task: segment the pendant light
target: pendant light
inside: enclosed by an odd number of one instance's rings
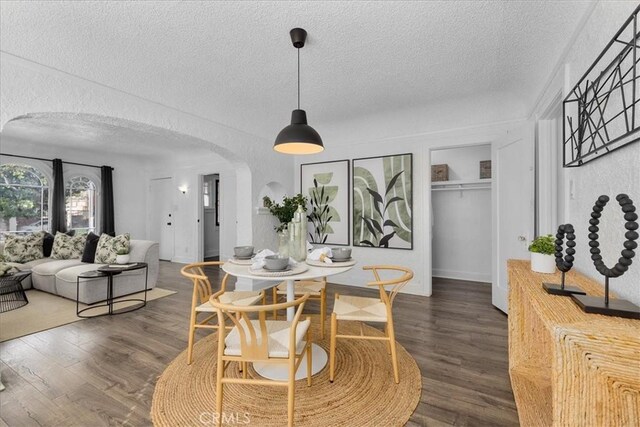
[[[294,47],[297,49],[298,59],[298,108],[292,111],[291,124],[282,129],[277,136],[273,147],[275,151],[287,154],[312,154],[322,152],[324,148],[320,135],[311,127],[307,123],[306,112],[300,109],[300,50],[305,44],[307,33],[303,28],[295,28],[290,31],[291,39]]]

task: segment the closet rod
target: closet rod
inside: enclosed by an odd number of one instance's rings
[[[491,189],[491,187],[489,186],[483,186],[481,187],[452,187],[432,188],[431,192],[432,191],[457,191],[470,190],[474,190]]]
[[[36,157],[27,156],[19,155],[4,153],[0,153],[0,156],[4,156],[20,158],[32,159],[36,160],[45,161],[53,161],[53,159],[40,158]],[[102,166],[72,162],[64,161],[62,163],[66,164],[82,166],[87,167],[91,167],[100,169]],[[110,167],[112,171],[115,168],[111,167]]]

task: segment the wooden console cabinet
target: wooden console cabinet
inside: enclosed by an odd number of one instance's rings
[[[567,297],[549,295],[542,289],[542,281],[560,283],[560,272],[553,275],[532,273],[529,261],[508,260],[509,288],[509,371],[521,426],[583,426],[587,427],[640,426],[640,320],[627,319],[584,313]],[[603,296],[603,285],[572,271],[566,275],[566,283],[579,286],[589,295]],[[637,290],[640,283],[633,283]]]

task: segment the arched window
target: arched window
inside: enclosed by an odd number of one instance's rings
[[[45,175],[35,167],[19,164],[2,164],[0,168],[0,231],[20,233],[24,233],[42,230],[49,230],[48,218],[49,184]]]
[[[65,195],[66,209],[66,225],[69,230],[74,229],[80,231],[95,231],[96,225],[96,186],[94,182],[88,178],[80,176],[72,177],[67,183]]]

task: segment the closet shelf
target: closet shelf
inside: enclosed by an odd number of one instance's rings
[[[433,191],[475,190],[480,189],[490,189],[492,180],[490,179],[478,179],[476,180],[465,180],[443,181],[432,182],[431,186]]]

